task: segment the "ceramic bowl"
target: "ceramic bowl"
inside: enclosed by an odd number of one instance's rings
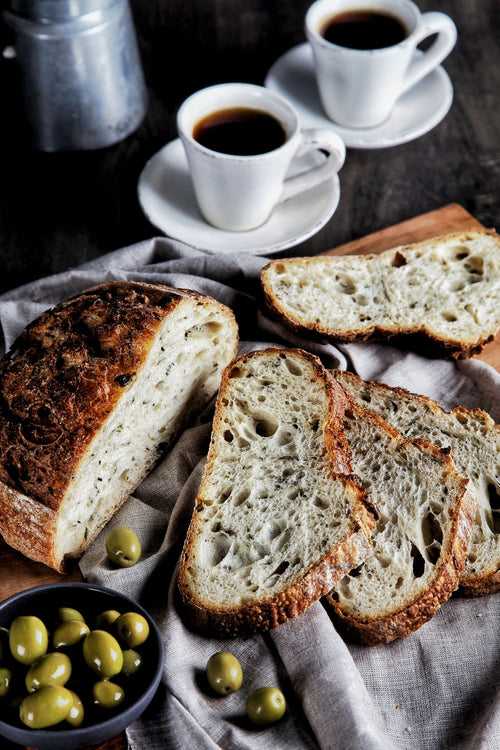
[[[98,613],[110,609],[115,609],[123,613],[132,611],[141,613],[149,623],[150,636],[140,650],[143,657],[144,668],[133,681],[130,692],[122,710],[110,713],[109,717],[75,729],[64,723],[48,730],[33,730],[0,719],[0,736],[22,746],[35,747],[40,750],[74,750],[102,743],[118,735],[144,712],[154,696],[160,682],[164,661],[164,650],[159,630],[149,613],[130,598],[110,589],[87,583],[61,583],[32,588],[19,593],[0,603],[0,627],[8,627],[14,618],[21,615],[36,615],[50,623],[49,614],[61,606],[73,607],[85,613]]]

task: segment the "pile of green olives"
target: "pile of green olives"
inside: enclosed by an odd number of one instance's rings
[[[149,624],[141,614],[134,612],[121,613],[115,610],[102,611],[91,624],[96,626],[91,628],[80,611],[69,607],[60,607],[50,632],[42,619],[32,615],[15,617],[8,630],[0,628],[0,713],[17,711],[22,724],[33,729],[45,729],[64,723],[70,727],[79,727],[88,718],[88,712],[94,715],[118,708],[124,703],[131,682],[144,666],[140,648],[149,636]]]
[[[243,682],[243,671],[239,660],[230,652],[221,651],[212,655],[208,661],[206,669],[206,676],[209,684],[213,691],[220,695],[226,696],[239,690]],[[246,712],[249,719],[256,725],[261,727],[275,723],[282,718],[286,710],[286,700],[281,690],[275,687],[262,687],[251,693],[246,702]]]

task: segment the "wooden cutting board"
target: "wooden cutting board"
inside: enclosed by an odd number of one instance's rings
[[[395,246],[423,240],[439,234],[477,229],[483,226],[459,204],[453,204],[422,215],[325,252],[324,255],[335,255],[377,253]],[[42,565],[29,561],[0,542],[0,601],[14,593],[33,586],[63,580],[80,580],[78,569],[64,578]],[[500,371],[500,336],[496,341],[489,344],[478,358],[494,366]],[[100,747],[99,750],[122,750],[127,746],[124,737],[120,737]]]

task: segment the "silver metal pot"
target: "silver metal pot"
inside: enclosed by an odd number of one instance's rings
[[[35,147],[47,151],[101,148],[120,141],[138,127],[146,112],[146,89],[128,0],[10,0],[10,10],[5,12],[5,19],[14,32],[14,53],[20,69],[25,112]]]

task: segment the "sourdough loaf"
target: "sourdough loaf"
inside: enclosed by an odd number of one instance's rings
[[[331,589],[334,584],[365,559],[370,552],[369,538],[374,522],[357,484],[350,478],[349,452],[340,425],[344,408],[349,404],[342,389],[332,380],[317,358],[299,350],[272,349],[243,356],[226,368],[218,397],[209,453],[181,559],[178,583],[185,609],[196,628],[233,635],[271,628],[297,615]]]
[[[327,598],[342,624],[357,634],[360,640],[368,644],[387,642],[408,635],[430,619],[458,586],[467,554],[475,505],[467,490],[467,480],[457,472],[449,453],[423,441],[406,439],[383,420],[353,403],[352,408],[345,410],[342,423],[351,451],[352,468],[378,513],[377,525],[372,538],[373,554],[341,580]]]
[[[471,493],[475,499],[477,508],[474,521],[470,548],[460,581],[463,592],[470,595],[491,593],[500,590],[500,427],[483,411],[459,407],[449,412],[444,411],[437,403],[426,397],[414,395],[402,389],[364,381],[353,374],[336,371],[333,375],[358,405],[379,415],[407,437],[421,437],[446,450],[451,449],[451,454],[459,471],[469,478]]]
[[[404,336],[425,341],[428,353],[437,346],[455,357],[468,357],[478,352],[500,330],[500,240],[496,234],[484,231],[447,235],[412,245],[403,246],[375,255],[303,258],[272,261],[261,272],[261,282],[267,304],[271,311],[295,330],[312,332],[342,342]]]
[[[153,466],[188,415],[204,406],[218,389],[221,372],[237,351],[237,327],[231,310],[211,299],[192,292],[141,283],[114,282],[90,289],[53,308],[29,325],[0,364],[0,532],[6,542],[27,556],[61,571],[66,558],[80,555]]]

